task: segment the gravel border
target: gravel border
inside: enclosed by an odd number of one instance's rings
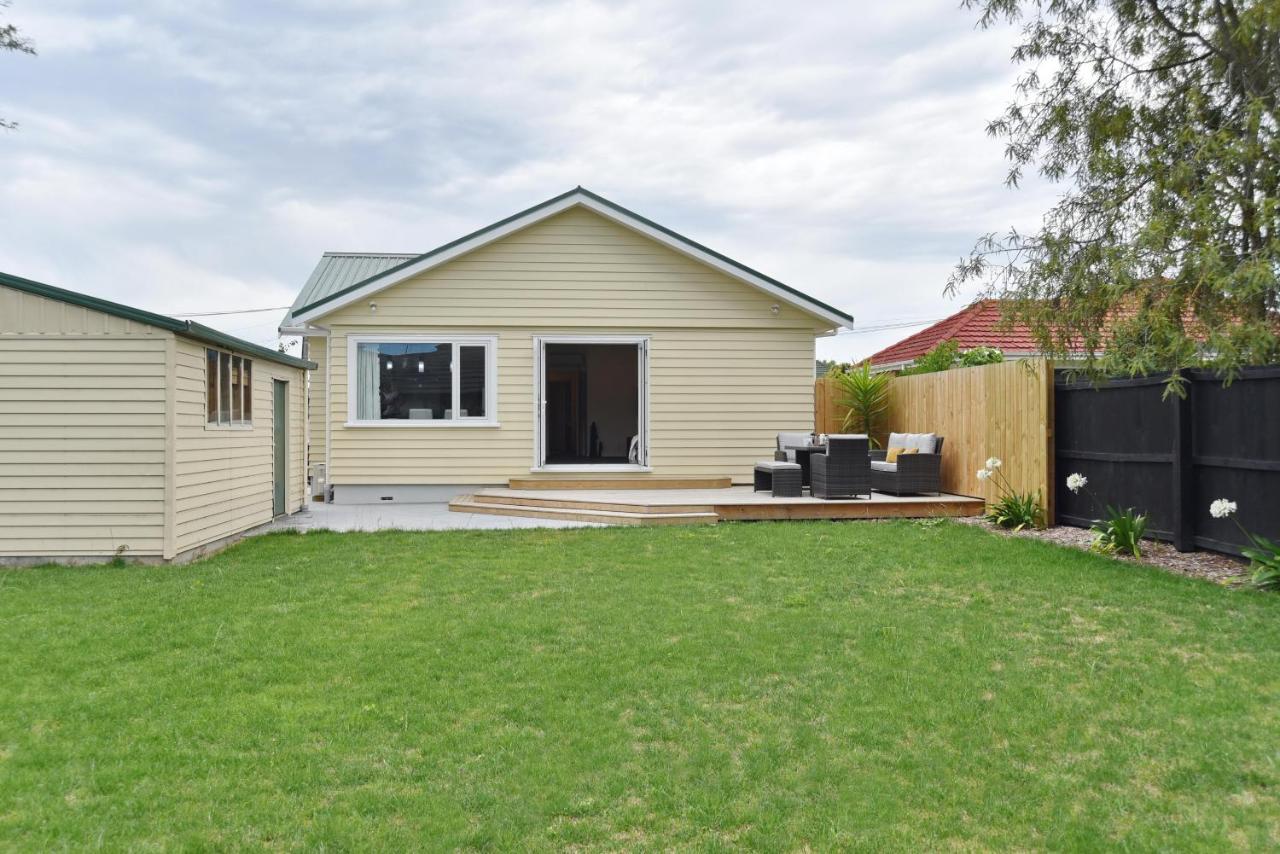
[[[1171,573],[1204,580],[1226,586],[1239,586],[1248,580],[1248,562],[1240,558],[1207,551],[1179,552],[1170,544],[1162,541],[1143,540],[1141,557],[1107,555],[1113,559],[1122,562],[1149,565]],[[956,522],[978,526],[999,535],[1038,539],[1081,550],[1089,550],[1094,535],[1088,529],[1069,526],[1055,526],[1044,529],[1025,529],[1016,533],[997,526],[980,517],[957,517]]]

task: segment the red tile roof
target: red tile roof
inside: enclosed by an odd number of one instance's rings
[[[962,351],[982,346],[994,347],[1011,354],[1035,353],[1039,349],[1029,329],[1024,325],[1016,324],[1007,329],[999,328],[1001,320],[1000,300],[986,299],[977,301],[958,312],[872,355],[866,360],[876,365],[893,365],[912,362],[946,340],[954,339]]]

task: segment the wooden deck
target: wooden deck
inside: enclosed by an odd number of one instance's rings
[[[810,497],[780,498],[765,492],[755,492],[748,485],[714,489],[533,489],[487,488],[449,503],[452,511],[638,525],[714,523],[723,520],[850,519],[917,518],[972,516],[983,513],[983,500],[955,495],[897,497],[873,492],[872,499],[824,500]]]

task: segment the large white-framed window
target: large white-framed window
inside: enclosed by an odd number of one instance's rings
[[[226,428],[251,429],[253,421],[253,399],[252,360],[232,353],[207,347],[206,352],[206,398],[207,426],[211,428]]]
[[[497,336],[412,333],[348,336],[348,426],[393,427],[497,427]]]

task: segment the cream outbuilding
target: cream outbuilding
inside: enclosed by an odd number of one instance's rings
[[[753,462],[771,453],[777,431],[812,430],[815,339],[852,323],[852,317],[598,196],[580,187],[422,255],[326,253],[283,322],[281,332],[304,336],[306,357],[315,362],[309,406],[312,466],[324,468],[333,500],[359,502],[436,500],[467,486],[504,483],[513,478],[603,478],[633,481],[669,477],[727,477],[749,483]]]
[[[312,364],[204,327],[10,275],[0,274],[0,563],[86,562],[115,557],[161,561],[181,560],[202,554],[277,516],[300,510],[306,499],[306,371]]]

